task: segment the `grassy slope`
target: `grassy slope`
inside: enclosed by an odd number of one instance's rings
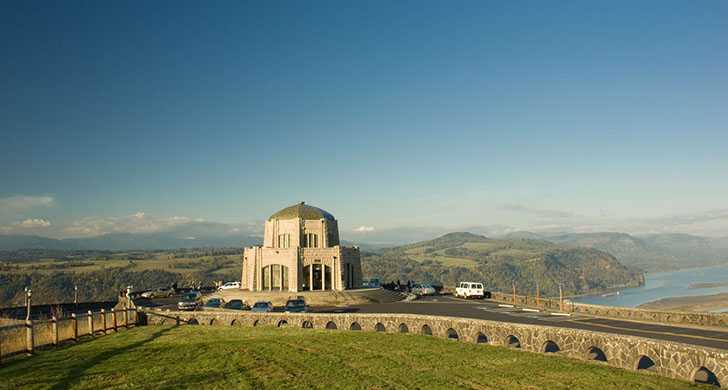
[[[690,387],[688,383],[563,358],[408,334],[387,334],[364,332],[288,329],[186,326],[180,327],[147,326],[56,350],[42,351],[32,358],[15,360],[0,367],[0,388],[107,388],[111,387],[158,388],[196,387],[215,388],[471,388],[588,389],[674,389]]]

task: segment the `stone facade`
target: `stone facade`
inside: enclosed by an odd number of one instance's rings
[[[391,333],[412,333],[458,340],[466,342],[496,345],[541,353],[553,353],[577,359],[595,361],[599,363],[631,370],[642,370],[677,379],[724,385],[728,382],[728,351],[661,340],[583,330],[449,317],[405,314],[263,313],[221,311],[190,312],[178,312],[146,311],[146,319],[149,324],[196,324],[220,326],[291,326],[303,328],[361,331],[375,331]]]
[[[242,289],[253,291],[323,291],[330,290],[339,291],[361,287],[362,280],[359,248],[340,247],[337,220],[328,212],[301,202],[273,214],[265,223],[263,245],[245,248],[243,254]]]

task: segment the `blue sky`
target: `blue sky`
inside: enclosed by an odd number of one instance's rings
[[[283,206],[303,200],[330,210],[347,230],[363,227],[503,225],[535,229],[680,231],[728,237],[728,1],[508,2],[278,2],[216,2],[209,8],[198,2],[17,2],[4,2],[0,11],[0,165],[0,232],[68,236],[108,232],[117,221],[142,220],[150,230],[169,221],[205,220],[236,224],[260,220]]]

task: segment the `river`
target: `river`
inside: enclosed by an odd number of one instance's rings
[[[689,285],[696,283],[728,283],[728,264],[724,265],[703,268],[687,269],[665,272],[651,273],[645,274],[645,285],[641,287],[623,289],[617,294],[596,295],[573,298],[574,302],[602,305],[628,307],[635,307],[641,304],[669,297],[675,297],[709,295],[721,293],[728,293],[728,285],[706,288],[689,288]]]

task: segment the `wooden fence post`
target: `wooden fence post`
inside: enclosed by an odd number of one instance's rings
[[[29,354],[33,354],[34,350],[33,329],[33,325],[32,320],[26,320],[26,352]]]
[[[126,308],[124,308],[123,313],[124,327],[128,329],[128,309]]]
[[[54,315],[51,320],[52,327],[53,345],[58,345],[59,341],[59,335],[58,330],[57,319]]]
[[[101,308],[100,311],[102,317],[103,331],[104,334],[107,334],[107,322],[105,309]]]
[[[94,337],[93,317],[93,313],[90,309],[87,313],[88,323],[89,331],[89,335],[93,337]]]
[[[115,308],[111,308],[112,317],[113,327],[114,332],[116,332],[118,331],[117,324],[117,318]]]
[[[78,322],[77,317],[75,313],[72,313],[71,316],[72,321],[73,325],[73,340],[76,341],[78,340]]]

